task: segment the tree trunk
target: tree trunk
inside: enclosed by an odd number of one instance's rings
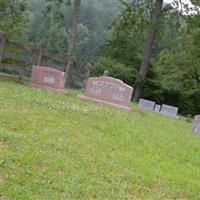
[[[164,0],[156,0],[154,10],[152,14],[151,23],[150,27],[148,31],[148,35],[144,51],[143,59],[142,62],[138,76],[139,80],[136,84],[135,86],[134,95],[134,99],[135,101],[139,101],[143,88],[143,83],[146,78],[147,74],[149,70],[149,65],[153,49],[153,47],[155,39],[156,29],[159,22],[160,17],[162,9],[163,1]]]
[[[36,63],[37,66],[41,66],[42,64],[43,48],[43,45],[40,43],[38,43],[37,47],[38,53]]]
[[[69,42],[68,52],[67,59],[67,64],[65,70],[64,84],[66,84],[66,83],[68,76],[70,68],[73,64],[75,49],[76,38],[77,26],[78,19],[80,12],[80,10],[81,0],[75,0],[74,3],[74,8],[72,20],[72,28],[70,33]]]
[[[2,62],[3,58],[4,49],[5,41],[5,34],[2,32],[0,32],[0,62]]]

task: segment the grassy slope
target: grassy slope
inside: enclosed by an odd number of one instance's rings
[[[60,199],[149,199],[179,198],[200,199],[200,137],[191,134],[191,124],[181,119],[173,119],[147,111],[128,113],[114,108],[83,101],[75,98],[76,92],[70,91],[70,96],[64,96],[43,90],[35,89],[9,82],[0,82],[1,93],[0,98],[1,113],[0,124],[0,198],[21,200]]]

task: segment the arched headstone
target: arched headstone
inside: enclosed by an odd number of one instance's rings
[[[77,96],[83,99],[88,100],[89,100],[101,103],[104,103],[108,105],[114,106],[128,110],[130,109],[129,106],[132,96],[133,90],[134,89],[121,81],[121,80],[110,77],[104,76],[100,76],[102,77],[98,77],[88,78],[86,86],[85,95],[79,95]]]

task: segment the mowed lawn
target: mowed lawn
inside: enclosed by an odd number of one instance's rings
[[[45,90],[36,89],[11,82],[4,82],[0,81],[0,106],[1,110],[0,123],[0,200],[50,200],[83,199],[166,199],[200,199],[200,137],[191,133],[192,124],[183,119],[175,119],[163,116],[159,114],[144,110],[139,110],[135,104],[132,112],[127,112],[106,106],[80,100],[76,96],[79,92],[70,90],[68,96],[52,93]]]

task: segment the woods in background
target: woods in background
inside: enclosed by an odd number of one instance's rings
[[[134,87],[138,85],[142,86],[140,92],[143,97],[161,103],[165,103],[180,107],[181,114],[198,114],[200,110],[200,71],[200,15],[183,15],[170,6],[163,3],[162,11],[158,14],[159,18],[156,24],[152,23],[153,10],[155,12],[155,2],[162,3],[161,1],[133,1],[123,2],[116,0],[93,0],[95,1],[81,0],[80,14],[77,26],[75,45],[76,49],[71,56],[78,62],[86,64],[92,62],[91,74],[97,76],[102,75],[104,70],[108,70],[110,75],[117,78]],[[6,32],[8,37],[20,43],[31,43],[35,45],[40,42],[49,50],[55,53],[68,56],[70,48],[69,42],[72,29],[72,21],[74,0],[59,0],[55,1],[49,0],[18,0],[14,1],[8,0],[0,0],[0,5],[1,29]],[[153,35],[148,38],[148,33],[149,27],[153,28]],[[141,65],[146,70],[141,73]],[[199,4],[199,0],[194,0],[193,3]],[[151,39],[148,44],[147,38]]]

